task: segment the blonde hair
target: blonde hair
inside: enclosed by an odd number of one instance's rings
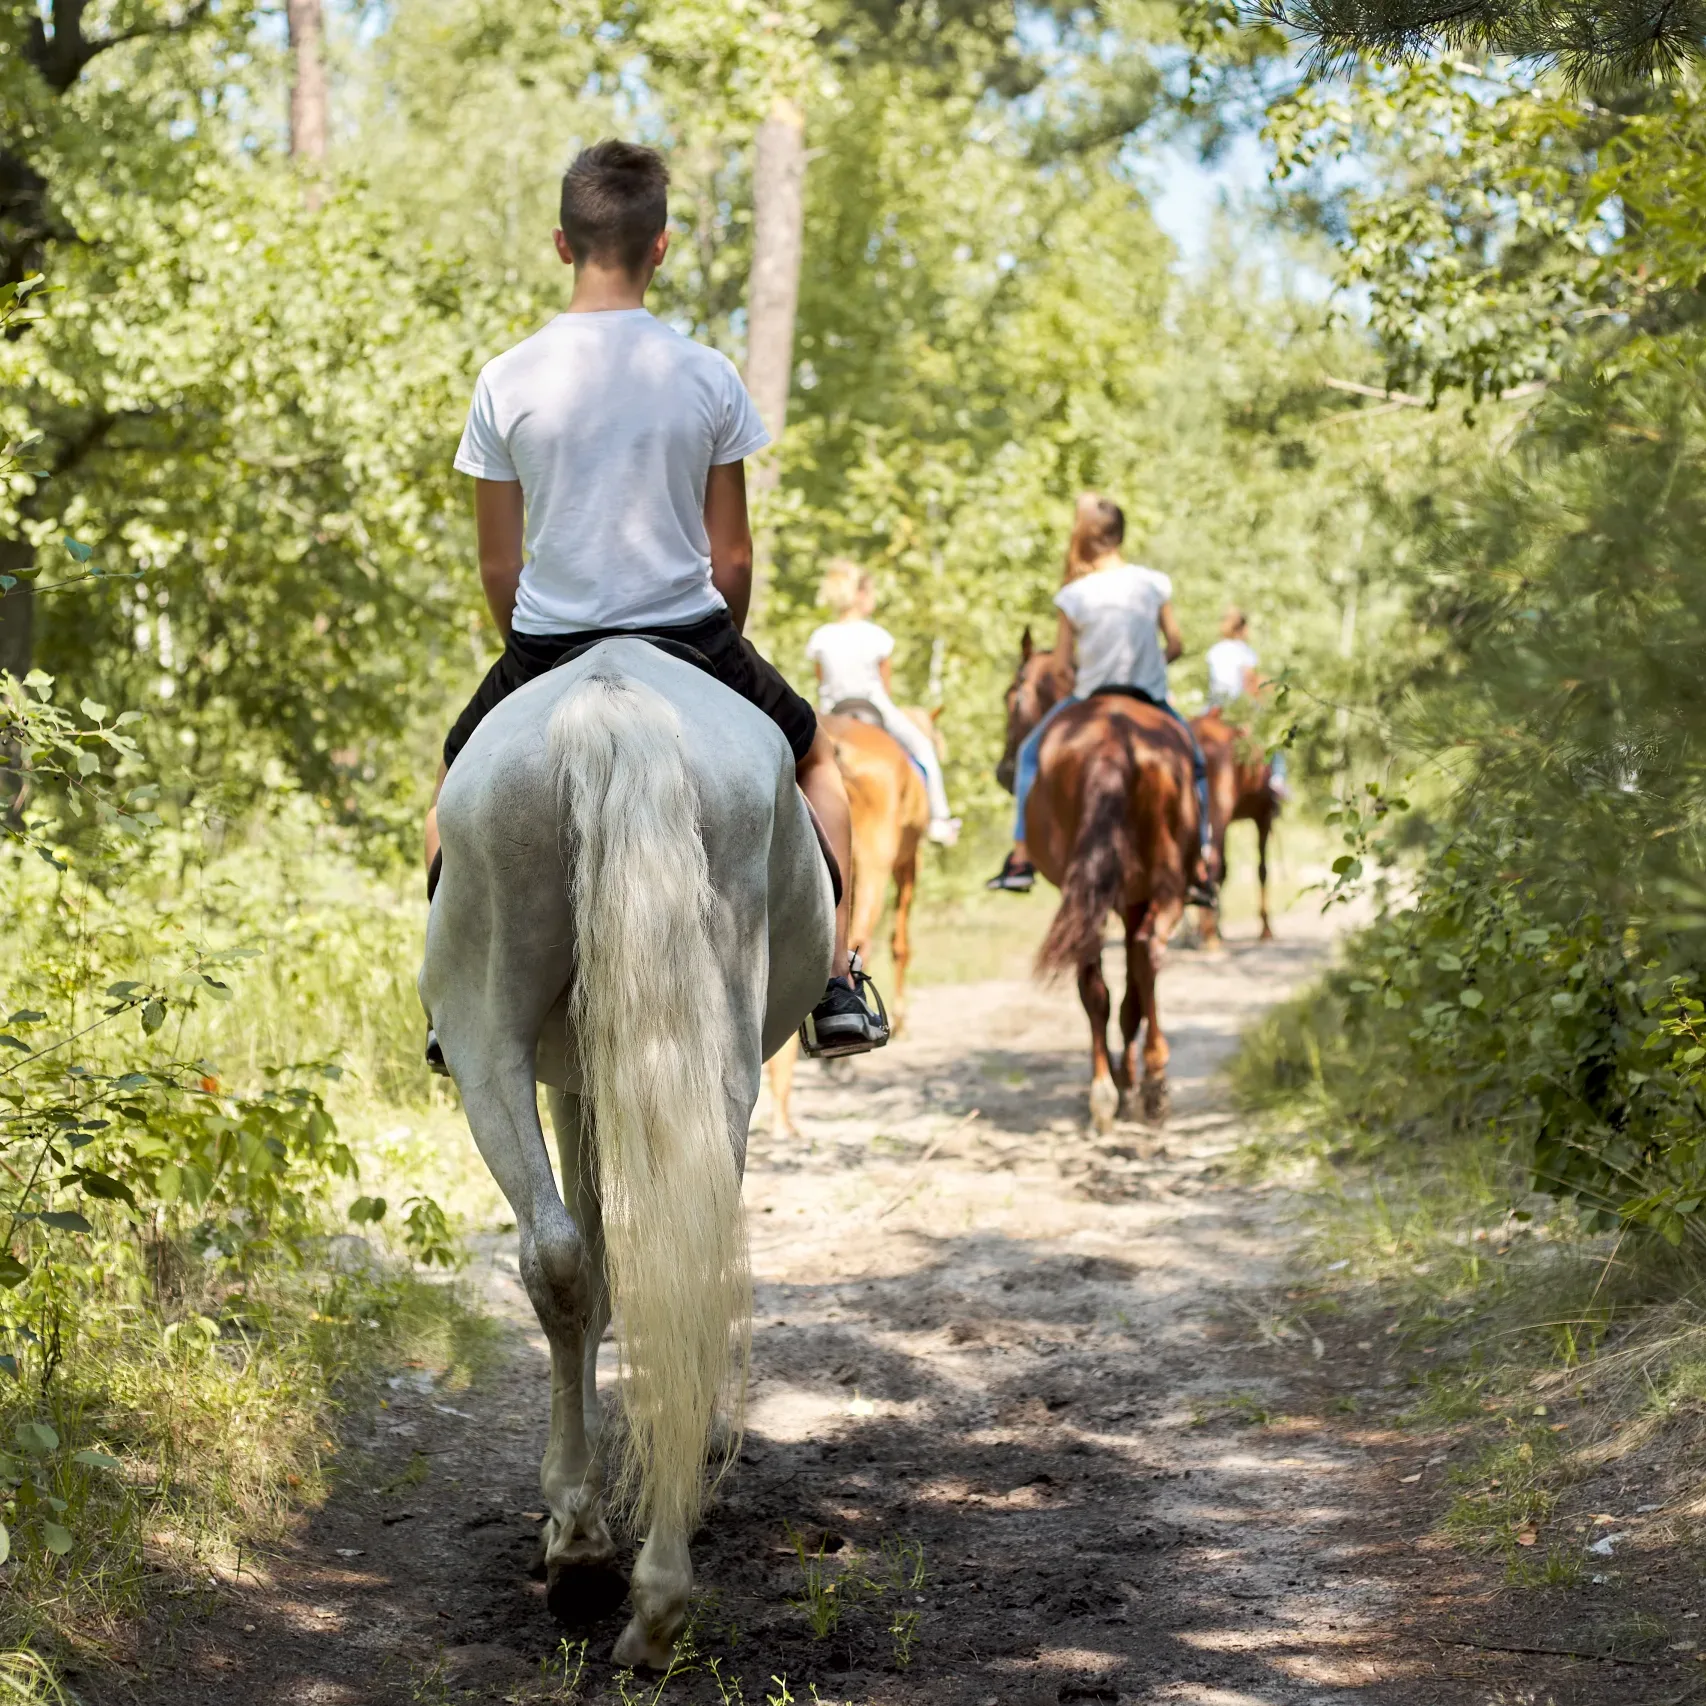
[[[847,558],[837,558],[830,562],[820,583],[819,600],[839,618],[854,608],[863,593],[872,583],[869,571]]]
[[[1084,492],[1077,500],[1072,531],[1065,559],[1063,582],[1068,584],[1092,572],[1097,561],[1124,543],[1125,515],[1118,505],[1094,492]]]

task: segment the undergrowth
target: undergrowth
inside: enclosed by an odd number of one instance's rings
[[[1572,1204],[1537,1189],[1519,1153],[1475,1128],[1428,1116],[1429,1097],[1410,1097],[1411,1119],[1390,1111],[1406,1105],[1399,1085],[1379,1085],[1380,1058],[1354,1055],[1323,1021],[1324,1004],[1308,997],[1281,1007],[1250,1033],[1234,1066],[1235,1089],[1259,1120],[1242,1158],[1246,1170],[1287,1175],[1309,1202],[1308,1231],[1298,1260],[1306,1282],[1291,1294],[1309,1331],[1332,1321],[1362,1336],[1355,1345],[1368,1356],[1391,1350],[1402,1373],[1384,1400],[1385,1419],[1403,1429],[1457,1441],[1439,1533],[1461,1549],[1499,1560],[1512,1588],[1560,1587],[1579,1582],[1593,1567],[1591,1518],[1573,1509],[1572,1490],[1606,1468],[1639,1457],[1664,1438],[1684,1443],[1706,1428],[1706,1276],[1689,1240],[1678,1247],[1646,1225],[1599,1231]],[[1686,1456],[1664,1453],[1667,1474],[1687,1477]]]
[[[264,816],[231,823],[209,808],[164,812],[127,731],[135,719],[85,699],[73,712],[41,674],[20,683],[0,674],[0,907],[6,920],[0,975],[0,1699],[55,1699],[64,1669],[97,1670],[129,1647],[136,1620],[176,1598],[188,1603],[240,1575],[244,1551],[279,1536],[295,1508],[323,1497],[334,1472],[339,1409],[369,1402],[375,1373],[404,1361],[430,1366],[452,1388],[473,1378],[492,1331],[449,1277],[460,1264],[460,1215],[440,1204],[469,1148],[439,1141],[454,1109],[419,1066],[421,1019],[411,980],[419,951],[420,901],[364,866],[313,806],[282,791]]]

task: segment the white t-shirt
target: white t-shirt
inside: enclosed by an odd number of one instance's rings
[[[592,628],[692,623],[724,607],[710,580],[709,543],[702,515],[708,469],[745,458],[768,443],[768,435],[734,367],[724,356],[679,334],[642,309],[560,314],[540,331],[487,364],[480,373],[454,467],[480,479],[521,482],[525,506],[525,560],[514,615],[514,628],[528,634],[556,634]]]
[[[881,662],[893,655],[894,638],[880,626],[863,618],[822,625],[811,634],[805,651],[808,660],[821,667],[820,706],[826,710],[847,699],[868,699],[880,704],[885,692],[880,671]]]
[[[1242,639],[1225,638],[1211,646],[1206,654],[1209,678],[1209,697],[1212,704],[1227,705],[1247,696],[1246,672],[1258,665],[1258,656],[1252,647]]]
[[[1158,628],[1159,612],[1172,596],[1171,578],[1144,566],[1122,563],[1087,575],[1063,587],[1053,600],[1075,628],[1076,693],[1081,699],[1102,686],[1136,686],[1158,700],[1167,698],[1166,665]]]

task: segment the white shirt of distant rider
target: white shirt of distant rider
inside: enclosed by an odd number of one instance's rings
[[[1166,665],[1158,624],[1161,607],[1172,599],[1172,581],[1164,573],[1123,561],[1084,576],[1062,587],[1053,600],[1074,627],[1076,664],[1075,695],[1082,699],[1103,686],[1135,686],[1159,702],[1168,696]]]
[[[1256,668],[1259,662],[1258,655],[1246,641],[1236,638],[1224,638],[1210,647],[1206,654],[1209,682],[1209,698],[1212,705],[1229,705],[1248,696],[1248,672]]]
[[[525,509],[525,559],[512,624],[523,634],[554,634],[606,627],[680,626],[704,619],[726,606],[713,586],[703,510],[709,468],[742,460],[770,442],[754,405],[728,358],[664,325],[644,309],[559,314],[535,334],[486,364],[479,376],[454,466],[483,480],[521,482]]]
[[[859,618],[822,625],[809,637],[805,656],[821,670],[820,708],[826,711],[847,700],[864,699],[882,708],[887,700],[880,665],[893,654],[895,643],[890,632],[868,619]]]

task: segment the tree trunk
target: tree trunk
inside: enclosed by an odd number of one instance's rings
[[[293,66],[290,106],[290,151],[292,158],[314,162],[323,161],[327,151],[328,103],[322,0],[287,0],[287,19]]]
[[[776,445],[784,431],[793,370],[793,345],[803,243],[803,195],[805,168],[804,115],[797,102],[777,95],[755,138],[753,249],[748,291],[748,348],[745,381],[774,443],[753,469],[753,488],[758,495],[774,491],[779,477]],[[761,531],[756,550],[752,610],[761,611],[769,573],[769,542]]]
[[[22,679],[31,669],[33,634],[33,591],[28,581],[21,580],[0,598],[0,669]],[[34,551],[28,540],[22,537],[0,538],[0,573],[17,578],[34,563]]]

